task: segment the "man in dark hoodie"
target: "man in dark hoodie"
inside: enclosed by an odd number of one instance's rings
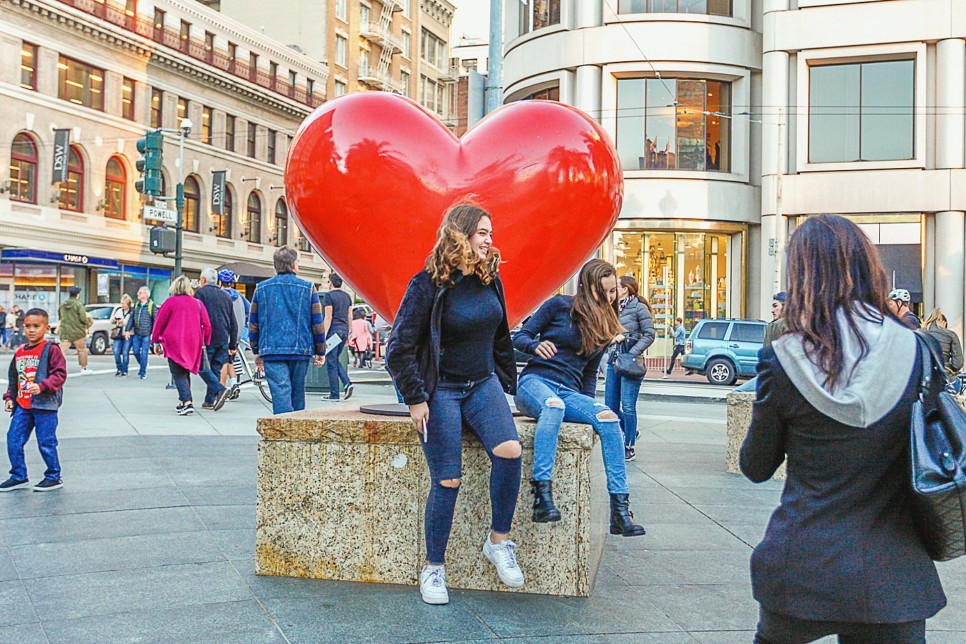
[[[203,270],[199,281],[201,285],[195,293],[195,297],[206,307],[211,324],[211,341],[206,349],[210,368],[199,372],[200,376],[208,386],[202,408],[216,411],[221,410],[231,391],[220,382],[221,367],[234,355],[237,348],[238,329],[230,297],[217,286],[217,272],[211,268]]]

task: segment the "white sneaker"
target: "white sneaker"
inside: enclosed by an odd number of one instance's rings
[[[516,544],[508,539],[496,544],[492,543],[488,535],[482,550],[487,559],[495,566],[498,575],[503,583],[512,588],[518,588],[523,587],[525,580],[524,575],[517,562],[515,555]]]
[[[84,368],[80,370],[80,375],[90,375],[94,373],[90,368]]]
[[[669,375],[665,373],[662,378],[666,380],[669,379]]]
[[[425,603],[433,605],[443,605],[449,603],[449,597],[445,582],[445,570],[444,566],[427,566],[422,569],[420,576],[420,591],[422,599]]]

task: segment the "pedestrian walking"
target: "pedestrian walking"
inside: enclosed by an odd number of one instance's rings
[[[785,311],[786,333],[759,354],[757,395],[751,425],[740,453],[740,469],[753,483],[768,480],[787,457],[787,477],[780,502],[751,558],[751,582],[761,612],[755,642],[759,644],[798,644],[838,633],[840,642],[925,643],[925,619],[934,615],[947,603],[936,569],[918,536],[911,511],[908,452],[912,404],[917,399],[922,369],[915,336],[892,315],[886,300],[887,278],[874,246],[854,223],[840,216],[823,215],[808,218],[789,240],[787,262],[789,288]]]
[[[190,374],[199,374],[205,370],[210,371],[205,350],[211,339],[212,330],[207,311],[200,301],[196,300],[188,278],[182,275],[174,279],[169,288],[170,296],[158,310],[152,334],[152,343],[160,345],[157,352],[165,356],[178,393],[179,403],[175,410],[179,415],[184,416],[194,413],[190,379]],[[214,411],[218,411],[224,403],[226,397],[222,396],[215,399]]]
[[[964,364],[963,351],[961,341],[955,332],[948,328],[948,320],[939,307],[933,309],[924,322],[923,327],[927,333],[938,341],[947,375],[951,382],[957,379]]]
[[[248,329],[247,322],[250,309],[250,301],[239,291],[234,286],[237,281],[237,275],[231,269],[222,269],[217,275],[219,287],[228,295],[232,305],[232,313],[235,318],[237,327],[235,341],[238,350],[243,350],[239,344],[240,341],[248,341]],[[238,376],[236,372],[234,360],[229,360],[223,365],[221,373],[221,383],[230,389],[229,400],[237,399],[240,395],[240,390],[237,383]]]
[[[675,320],[675,326],[673,333],[674,344],[671,356],[666,369],[663,375],[663,379],[669,379],[675,365],[677,359],[684,354],[686,344],[687,332],[683,324],[683,319],[679,317]]]
[[[297,251],[289,247],[282,247],[274,252],[273,261],[277,275],[258,284],[253,295],[249,317],[249,339],[257,368],[263,368],[272,395],[273,413],[278,414],[305,409],[305,382],[309,361],[314,356],[314,366],[321,367],[326,363],[322,308],[315,285],[298,277]]]
[[[894,289],[889,293],[888,300],[888,307],[892,312],[904,325],[913,330],[919,330],[922,326],[919,318],[910,309],[911,296],[908,290],[904,289]]]
[[[151,345],[151,339],[158,308],[150,297],[150,291],[147,286],[143,286],[138,289],[137,294],[138,301],[135,305],[129,318],[126,333],[131,344],[131,348],[139,366],[139,379],[145,379]]]
[[[637,420],[637,404],[643,377],[634,377],[618,374],[613,360],[619,352],[625,352],[636,358],[640,357],[653,343],[656,336],[652,313],[646,300],[639,296],[638,283],[634,277],[627,275],[618,279],[619,324],[626,330],[616,339],[622,345],[614,345],[607,362],[605,381],[605,404],[618,416],[621,430],[624,437],[624,461],[632,461],[636,458]]]
[[[778,338],[786,332],[786,326],[783,315],[787,298],[787,293],[783,291],[777,293],[773,296],[773,300],[771,308],[773,319],[765,328],[764,346],[769,347]]]
[[[128,294],[123,294],[121,298],[121,309],[115,313],[112,323],[113,324],[110,335],[116,368],[115,377],[127,377],[130,355],[131,339],[126,330],[129,325],[133,306],[133,300]]]
[[[210,268],[202,271],[200,278],[200,286],[196,291],[194,297],[202,303],[208,314],[211,327],[211,338],[206,342],[207,368],[202,368],[199,375],[207,385],[206,394],[202,405],[202,409],[212,409],[216,411],[223,406],[231,392],[220,380],[223,365],[230,362],[237,349],[238,333],[237,322],[229,295],[217,286],[217,272]]]
[[[8,369],[7,388],[3,396],[5,411],[12,414],[7,436],[7,452],[11,464],[10,477],[0,485],[0,493],[25,488],[29,485],[24,449],[32,432],[36,432],[38,447],[46,466],[44,479],[34,486],[34,491],[41,492],[54,490],[63,486],[57,448],[58,410],[62,403],[63,389],[67,374],[65,357],[57,344],[44,339],[50,329],[48,313],[44,309],[32,308],[25,313],[24,320],[25,345],[16,350]]]
[[[425,268],[411,279],[398,311],[387,348],[387,365],[409,409],[414,428],[420,435],[431,478],[424,519],[427,556],[419,577],[422,601],[431,604],[448,604],[449,598],[445,580],[445,557],[462,475],[462,434],[464,424],[478,437],[491,461],[490,489],[491,523],[482,550],[504,584],[517,589],[526,581],[515,557],[516,545],[509,537],[519,492],[522,450],[506,395],[516,391],[516,373],[503,289],[498,272],[500,253],[492,245],[491,215],[476,206],[465,204],[448,209],[437,231],[435,246],[425,261]]]
[[[327,373],[330,390],[328,396],[323,396],[323,400],[336,401],[340,399],[340,382],[345,400],[352,396],[353,386],[347,372],[341,361],[341,354],[347,343],[349,331],[349,318],[351,314],[352,297],[342,290],[343,280],[338,274],[333,273],[330,277],[331,289],[323,295],[324,324],[327,352]]]
[[[88,368],[87,339],[87,332],[92,322],[79,298],[81,291],[80,287],[74,286],[69,289],[69,298],[59,306],[59,316],[58,335],[61,341],[68,346],[73,346],[76,351],[81,375],[88,375],[94,372]]]
[[[7,314],[6,308],[4,306],[0,306],[0,347],[8,347],[8,337]]]
[[[357,357],[359,367],[371,366],[373,343],[373,338],[372,325],[366,318],[363,310],[358,309],[352,312],[353,319],[350,326],[349,339],[349,346]]]
[[[533,522],[560,521],[561,515],[552,500],[552,478],[561,422],[577,422],[591,425],[600,438],[610,501],[610,533],[631,537],[645,534],[645,529],[634,523],[630,512],[623,439],[617,414],[595,399],[598,367],[605,350],[624,330],[619,321],[616,268],[603,260],[595,259],[586,263],[580,271],[576,296],[558,295],[545,302],[513,337],[514,348],[534,356],[524,366],[515,400],[517,408],[537,421],[534,437],[534,463],[531,485],[534,496]]]

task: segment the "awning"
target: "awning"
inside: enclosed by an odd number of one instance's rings
[[[17,261],[88,266],[100,268],[119,269],[120,265],[117,260],[104,258],[92,257],[84,254],[62,253],[30,249],[14,248],[6,248],[0,251],[0,261],[6,262]]]
[[[239,261],[226,264],[216,270],[232,270],[236,275],[240,283],[256,284],[264,280],[275,276],[276,274],[273,269],[260,266],[249,262]]]
[[[923,287],[921,257],[921,248],[919,244],[883,244],[876,247],[887,274],[890,288],[901,288],[909,291],[912,302],[923,302]]]

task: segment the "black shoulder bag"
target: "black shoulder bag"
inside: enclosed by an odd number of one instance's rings
[[[966,413],[941,385],[945,383],[942,360],[934,348],[918,332],[916,336],[922,363],[922,374],[918,398],[913,405],[911,416],[911,440],[910,445],[913,510],[917,530],[931,558],[937,561],[947,561],[966,554]]]
[[[635,357],[627,350],[637,341],[625,340],[617,345],[611,357],[611,361],[618,376],[630,378],[642,378],[646,375],[647,369],[643,353]]]

